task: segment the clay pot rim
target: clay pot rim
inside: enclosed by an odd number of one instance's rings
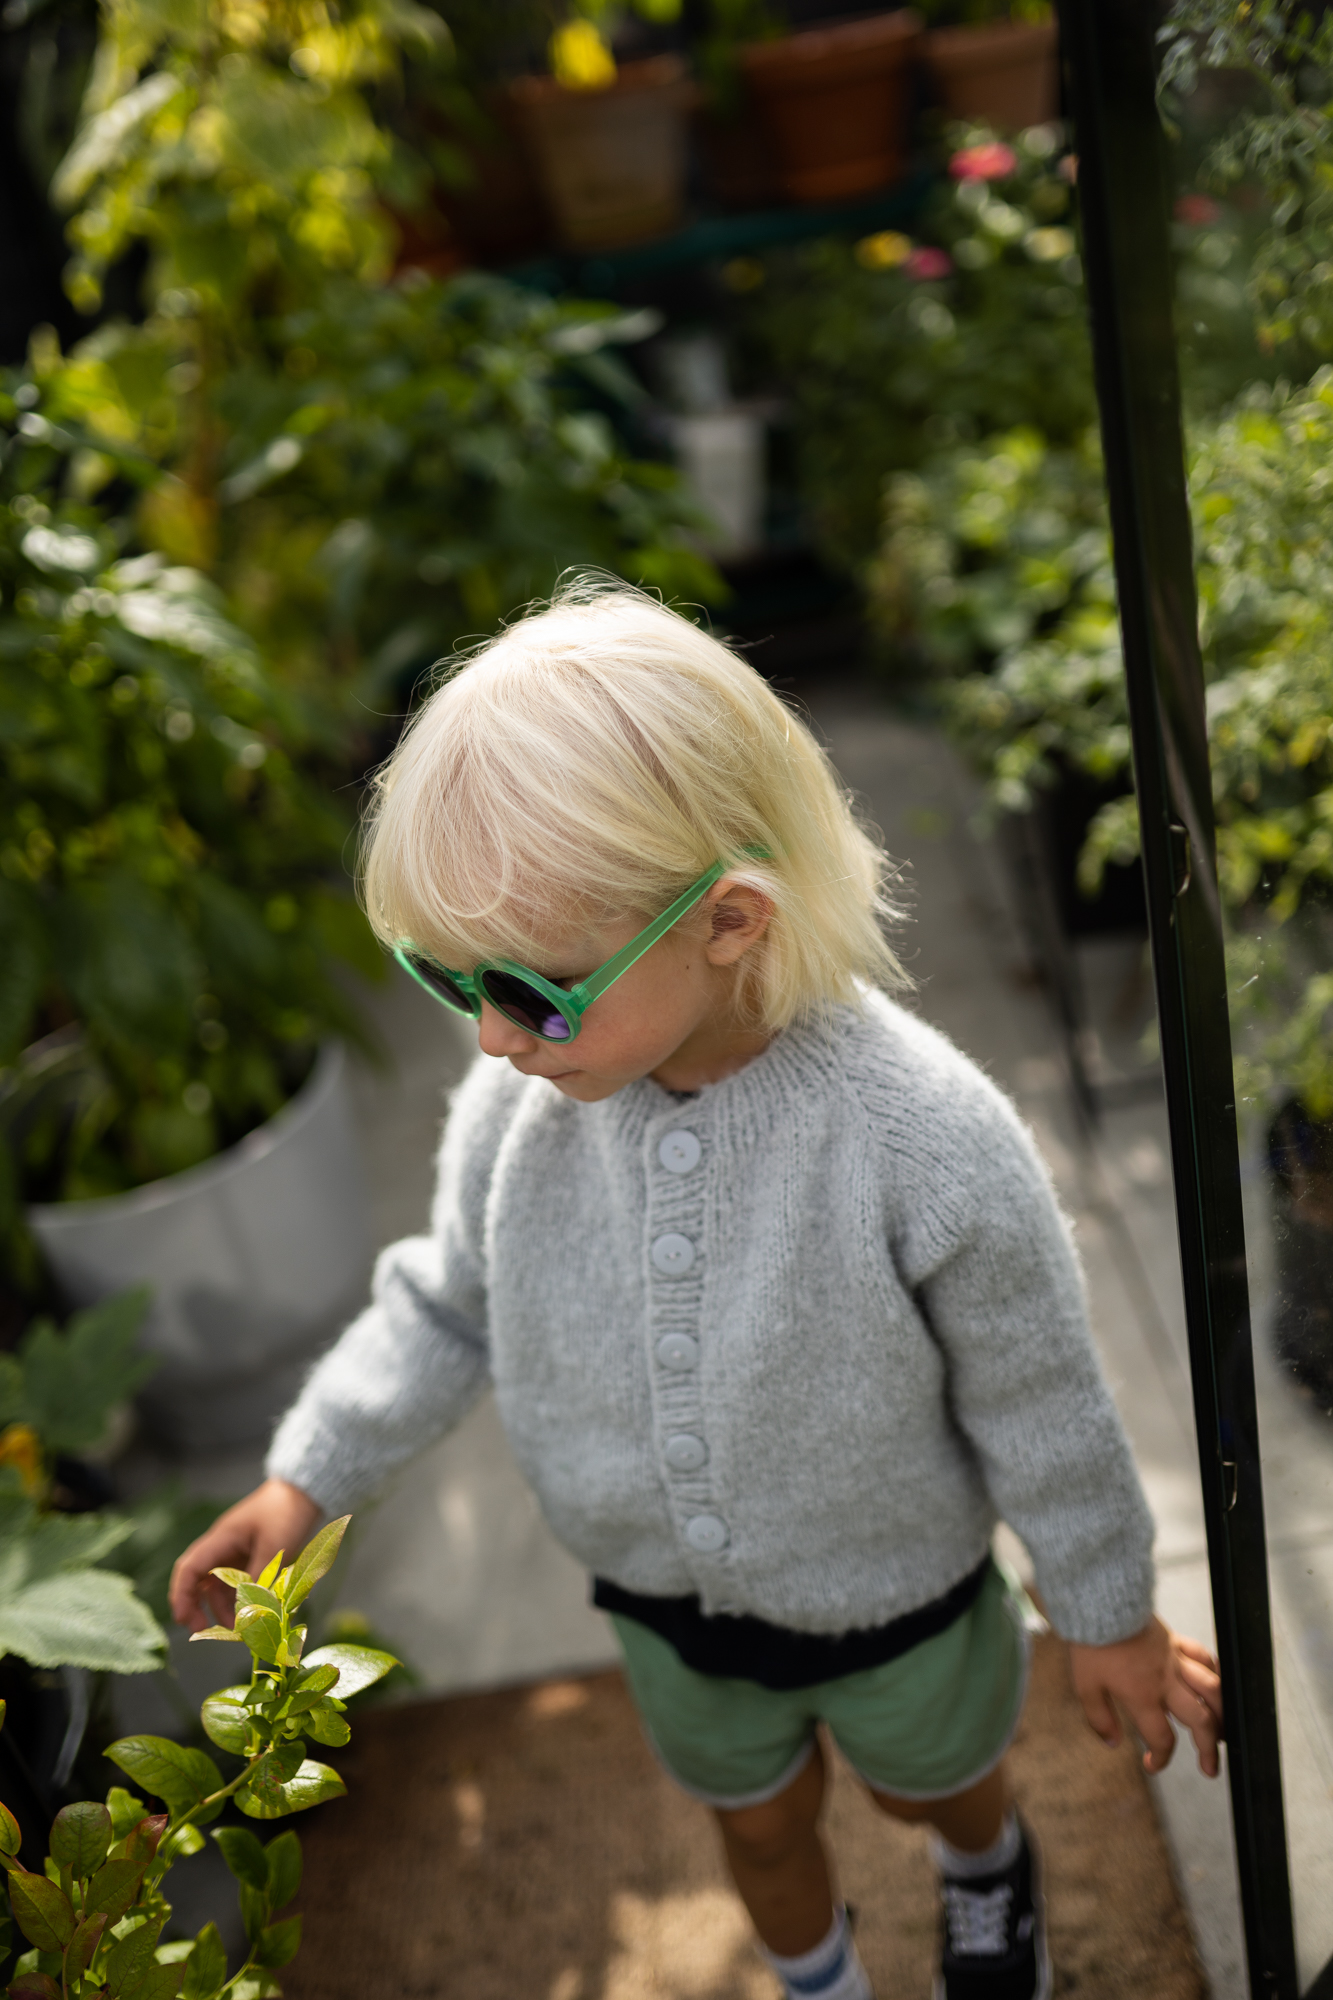
[[[981,60],[1000,50],[1016,54],[1055,45],[1057,38],[1057,24],[1054,17],[1046,22],[1002,21],[931,30],[922,37],[922,52],[928,61]]]
[[[871,53],[884,48],[907,53],[908,47],[920,38],[924,24],[920,15],[908,6],[893,11],[803,30],[773,40],[746,44],[739,53],[746,72],[769,71],[811,63],[827,58]]]
[[[682,93],[682,101],[690,101],[698,88],[691,81],[684,59],[672,53],[621,63],[614,82],[596,90],[570,89],[548,75],[528,75],[512,79],[504,89],[505,98],[520,104],[561,102],[570,103],[603,101],[618,96],[677,89]]]

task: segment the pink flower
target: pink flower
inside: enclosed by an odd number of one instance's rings
[[[953,155],[949,163],[949,172],[955,179],[987,181],[1006,178],[1015,172],[1018,163],[1016,154],[1011,148],[999,142],[986,142],[963,149]]]
[[[1200,226],[1211,224],[1218,219],[1220,212],[1218,204],[1205,195],[1193,193],[1181,196],[1175,203],[1174,212],[1176,220],[1189,225]]]
[[[938,280],[948,277],[953,271],[953,262],[947,252],[936,247],[922,246],[913,250],[902,264],[903,271],[911,279],[922,281]]]

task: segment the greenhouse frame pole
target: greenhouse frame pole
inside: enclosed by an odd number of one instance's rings
[[[1059,0],[1061,38],[1078,152],[1083,245],[1113,537],[1172,1161],[1207,1544],[1226,1717],[1228,1766],[1250,1987],[1254,2000],[1297,2000],[1298,1989],[1279,1752],[1262,1487],[1223,940],[1174,329],[1166,146],[1156,106],[1155,33],[1161,10],[1150,0]]]

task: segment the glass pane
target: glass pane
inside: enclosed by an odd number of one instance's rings
[[[1228,968],[1270,1566],[1280,1728],[1299,1963],[1305,1986],[1333,1953],[1333,908],[1333,375],[1333,263],[1329,263],[1333,165],[1333,19],[1314,30],[1291,9],[1249,10],[1212,0],[1173,10],[1182,28],[1165,39],[1166,110],[1175,127],[1177,312]]]

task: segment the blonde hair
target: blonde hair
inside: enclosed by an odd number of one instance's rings
[[[774,1031],[857,998],[859,979],[895,988],[909,983],[879,926],[897,913],[885,893],[888,858],[855,818],[849,797],[811,733],[754,670],[724,645],[655,599],[612,579],[581,575],[457,667],[424,703],[372,783],[360,879],[369,922],[386,945],[409,940],[444,966],[467,970],[486,958],[508,958],[543,969],[553,944],[635,915],[650,922],[717,860],[766,898],[773,912],[765,935],[743,958],[742,1009],[747,1021]]]

